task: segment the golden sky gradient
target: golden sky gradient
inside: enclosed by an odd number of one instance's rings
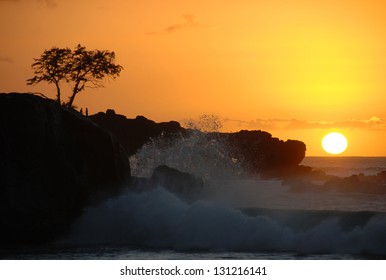
[[[307,143],[307,155],[327,155],[321,148],[320,141],[327,132],[334,130],[343,132],[347,137],[350,144],[344,156],[386,156],[386,1],[364,1],[254,0],[229,1],[225,0],[138,0],[0,0],[0,92],[24,91],[38,91],[54,98],[55,86],[49,85],[26,86],[26,79],[33,77],[32,62],[46,49],[53,47],[74,47],[79,43],[90,49],[108,49],[116,52],[117,62],[125,68],[115,82],[106,82],[105,88],[88,90],[79,94],[74,104],[80,107],[88,107],[90,114],[113,107],[116,112],[131,117],[143,115],[156,121],[183,120],[205,114],[215,114],[223,119],[224,130],[235,131],[242,129],[263,129],[282,139],[298,139]],[[63,85],[63,91],[69,92],[69,88]]]

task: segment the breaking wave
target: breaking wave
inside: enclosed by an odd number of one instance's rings
[[[85,246],[105,244],[116,245],[126,245],[141,249],[146,248],[154,250],[165,249],[180,251],[202,250],[207,251],[246,252],[291,252],[311,254],[323,253],[332,254],[370,254],[386,256],[386,208],[384,195],[368,195],[352,193],[291,192],[289,186],[284,185],[278,180],[264,180],[254,177],[248,177],[240,166],[240,159],[231,158],[225,143],[198,131],[193,131],[188,135],[180,135],[173,139],[161,137],[153,140],[143,146],[130,160],[132,175],[149,178],[154,168],[160,165],[164,165],[202,177],[205,181],[203,198],[193,203],[188,203],[161,187],[154,185],[141,193],[127,192],[115,197],[109,198],[97,205],[86,209],[83,214],[73,225],[71,234],[59,243]]]
[[[88,208],[74,225],[71,235],[59,243],[66,244],[88,245],[101,244],[123,244],[142,248],[161,249],[165,248],[184,251],[195,250],[224,251],[265,251],[311,253],[338,253],[386,255],[386,213],[370,212],[309,211],[293,212],[276,210],[252,209],[244,211],[228,207],[221,204],[209,201],[198,201],[192,204],[186,203],[164,189],[158,187],[151,191],[140,193],[125,193],[118,197],[108,199],[97,206]]]

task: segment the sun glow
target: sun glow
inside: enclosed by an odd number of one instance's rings
[[[324,150],[328,153],[336,155],[336,154],[340,154],[345,151],[348,145],[348,141],[344,135],[338,132],[331,132],[324,136],[322,140],[322,146]]]

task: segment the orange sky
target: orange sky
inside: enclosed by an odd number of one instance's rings
[[[326,155],[319,144],[323,135],[332,130],[342,131],[348,138],[349,146],[344,156],[386,156],[386,115],[385,111],[386,95],[386,1],[351,1],[268,0],[264,1],[248,0],[231,1],[223,0],[144,0],[140,1],[110,0],[0,0],[0,92],[21,91],[40,91],[54,98],[55,88],[51,85],[26,86],[25,80],[33,76],[31,64],[44,50],[54,46],[72,48],[80,43],[90,49],[108,49],[116,52],[117,62],[125,68],[115,82],[107,82],[103,89],[90,89],[79,94],[74,103],[79,107],[88,107],[91,114],[112,107],[119,113],[131,117],[143,115],[156,121],[183,120],[205,114],[214,114],[223,118],[224,130],[263,129],[282,139],[298,139],[307,143],[307,155]],[[69,92],[69,88],[63,85],[63,91]]]

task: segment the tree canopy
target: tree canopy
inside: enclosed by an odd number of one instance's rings
[[[32,85],[45,81],[49,83],[54,83],[56,87],[57,91],[57,102],[61,103],[61,99],[60,82],[63,80],[68,81],[67,76],[69,72],[69,60],[70,62],[72,51],[68,48],[62,49],[54,47],[49,50],[44,51],[44,52],[39,59],[34,59],[35,62],[32,65],[32,67],[36,76],[32,78],[27,80],[27,85]]]
[[[62,105],[60,85],[62,81],[71,85],[72,91],[67,102],[62,103],[71,109],[76,95],[87,87],[97,88],[103,86],[103,80],[106,78],[115,78],[119,76],[123,67],[114,63],[115,57],[115,53],[107,50],[93,50],[89,51],[84,47],[79,44],[73,51],[68,48],[59,48],[55,47],[44,51],[40,58],[34,60],[35,62],[31,65],[34,71],[35,76],[27,81],[27,85],[33,85],[43,81],[55,84],[57,91],[57,102]]]

